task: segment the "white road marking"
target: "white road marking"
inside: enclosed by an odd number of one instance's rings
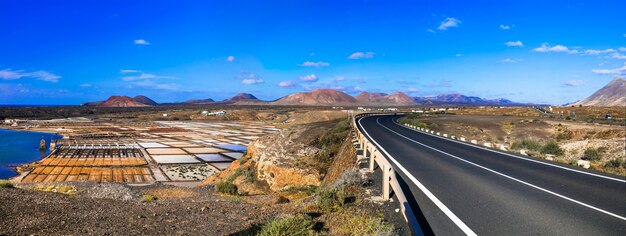
[[[463,142],[452,139],[442,137],[428,133],[406,127],[398,123],[394,119],[393,122],[401,127],[421,133],[442,139],[462,144],[468,146],[485,150],[501,154],[520,159],[528,161],[546,165],[566,170],[579,173],[593,176],[603,178],[620,182],[626,183],[626,179],[620,179],[588,172],[583,171],[569,168],[550,163],[543,162],[506,153],[491,149]]]
[[[370,140],[384,153],[392,160],[396,165],[427,197],[451,220],[467,235],[477,235],[448,208],[431,192],[398,162],[380,145],[371,137],[362,125],[361,122],[362,119],[358,119],[358,123],[361,128],[365,133]]]
[[[545,192],[564,199],[592,209],[620,219],[626,221],[626,217],[610,212],[588,204],[579,201],[565,196],[551,191],[537,186],[523,181],[507,175],[480,165],[445,152],[435,148],[431,147],[420,142],[414,140],[392,130],[380,123],[379,120],[381,118],[377,118],[376,121],[380,126],[408,140],[428,148],[459,160],[475,166],[491,172],[507,178],[526,185]]]

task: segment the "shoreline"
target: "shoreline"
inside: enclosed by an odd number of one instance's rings
[[[28,161],[20,162],[20,161],[8,163],[4,163],[0,164],[0,167],[11,170],[16,173],[14,176],[7,177],[6,179],[12,182],[18,182],[28,174],[33,169],[29,167],[35,163],[42,160],[50,155],[51,151],[49,147],[52,141],[55,140],[62,139],[64,136],[58,133],[41,131],[39,130],[34,131],[23,129],[13,129],[4,127],[0,127],[0,131],[7,131],[20,132],[24,133],[27,132],[34,135],[42,135],[49,136],[50,140],[46,140],[47,144],[47,147],[44,153],[48,152],[42,156],[40,156],[33,161]],[[7,153],[13,155],[16,153]],[[56,136],[60,137],[55,139]],[[34,149],[41,150],[36,148]]]

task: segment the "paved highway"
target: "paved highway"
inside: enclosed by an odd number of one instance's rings
[[[403,179],[410,198],[416,199],[412,204],[414,211],[422,213],[419,217],[425,234],[448,235],[527,235],[534,234],[561,235],[626,235],[626,181],[624,177],[609,175],[551,162],[487,149],[424,133],[407,128],[396,123],[397,116],[371,116],[358,119],[359,128],[391,161],[399,175]]]

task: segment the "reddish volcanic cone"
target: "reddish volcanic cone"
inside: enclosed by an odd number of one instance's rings
[[[356,99],[349,95],[345,93],[336,90],[328,89],[318,89],[310,92],[300,92],[291,94],[276,101],[270,104],[277,105],[317,105],[321,106],[344,105],[356,105]]]

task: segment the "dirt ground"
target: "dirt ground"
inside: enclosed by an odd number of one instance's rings
[[[486,115],[458,115],[438,114],[436,115],[422,115],[417,119],[429,129],[459,137],[464,137],[467,141],[474,140],[481,144],[489,143],[498,148],[502,145],[510,150],[515,142],[526,140],[532,140],[542,144],[553,141],[557,143],[564,150],[564,154],[556,157],[555,161],[576,165],[578,160],[585,159],[585,151],[589,148],[599,150],[599,160],[591,160],[591,168],[597,170],[626,176],[626,168],[623,164],[613,167],[607,167],[608,161],[616,161],[620,163],[626,163],[626,149],[624,145],[626,141],[626,128],[622,126],[553,119],[546,117],[529,117]],[[538,157],[545,157],[538,152]]]
[[[5,235],[139,235],[171,235],[194,234],[227,235],[248,229],[253,225],[261,222],[277,211],[276,207],[248,203],[228,197],[223,197],[213,194],[212,188],[191,188],[160,186],[150,186],[148,187],[125,187],[133,197],[129,199],[106,199],[107,191],[96,193],[84,191],[74,195],[11,188],[0,189],[0,234]],[[142,195],[153,193],[157,199],[152,202],[141,202]]]

